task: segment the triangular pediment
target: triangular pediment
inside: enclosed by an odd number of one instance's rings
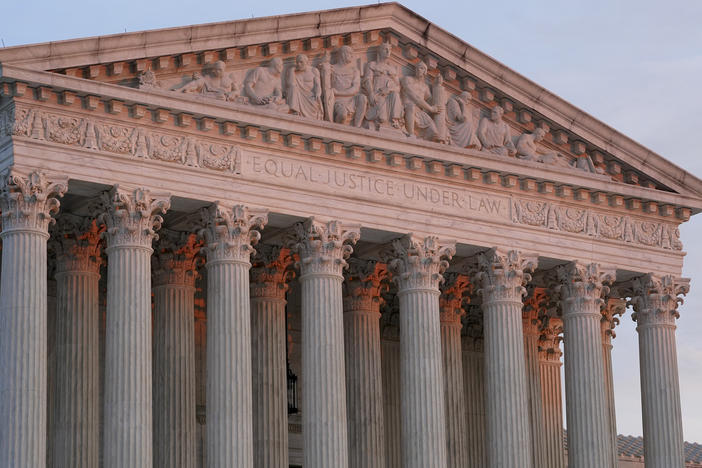
[[[204,88],[213,88],[208,98],[225,101],[234,108],[248,106],[250,111],[256,110],[244,88],[259,67],[268,67],[274,57],[282,59],[280,106],[260,106],[266,116],[273,110],[289,115],[289,80],[298,54],[306,55],[324,87],[324,62],[331,66],[339,64],[339,47],[349,46],[353,54],[352,63],[363,81],[371,64],[378,62],[378,50],[385,41],[393,45],[388,62],[398,71],[397,104],[404,116],[411,92],[403,79],[413,79],[420,61],[427,65],[428,75],[417,88],[428,107],[457,106],[456,96],[470,94],[463,118],[474,121],[463,133],[442,127],[452,110],[443,108],[444,116],[421,108],[414,112],[414,130],[408,132],[406,117],[398,129],[377,127],[392,138],[410,133],[421,144],[426,140],[460,150],[478,151],[506,164],[515,160],[515,173],[519,174],[521,161],[530,160],[582,175],[582,186],[587,187],[591,181],[646,189],[642,193],[664,192],[681,196],[680,206],[690,206],[695,213],[702,205],[702,181],[435,25],[395,2],[376,5],[149,31],[0,49],[0,60],[5,70],[32,70],[64,75],[78,79],[132,88],[146,93],[202,101]],[[479,128],[497,105],[504,110],[503,120],[509,130],[509,143],[515,148],[487,148],[489,143],[480,139]],[[547,130],[543,140],[530,145],[538,150],[532,156],[519,149],[520,135],[532,135],[538,127]],[[222,61],[227,82],[218,79],[211,85],[213,69],[217,61]],[[320,102],[319,120],[334,120],[334,110],[325,108],[327,102]],[[349,115],[357,108],[353,99],[345,101]],[[337,125],[353,126],[353,114]],[[362,87],[358,94],[369,100],[368,90]],[[372,104],[367,102],[363,108],[375,116]],[[326,100],[326,94],[320,93],[321,101]]]

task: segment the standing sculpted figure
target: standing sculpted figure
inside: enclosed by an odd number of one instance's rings
[[[270,60],[268,66],[260,66],[248,72],[244,82],[244,94],[250,104],[277,110],[286,113],[290,110],[283,97],[281,76],[282,78],[283,64],[282,59],[277,57]]]
[[[321,99],[321,87],[319,71],[309,65],[309,58],[305,55],[301,54],[296,57],[296,62],[294,67],[290,68],[287,79],[287,102],[291,112],[296,115],[317,119],[322,119],[323,113]]]
[[[221,61],[217,61],[208,68],[203,68],[203,74],[177,89],[180,92],[185,93],[200,94],[204,96],[227,101],[236,101],[239,97],[239,88],[231,74],[225,74],[225,64]]]
[[[482,149],[482,145],[476,134],[477,126],[477,109],[473,108],[470,104],[472,97],[469,91],[464,91],[458,95],[452,96],[447,103],[447,119],[451,142],[456,146],[463,148],[471,148]]]
[[[543,140],[547,132],[544,128],[538,127],[531,134],[525,133],[520,136],[517,142],[516,149],[516,157],[519,159],[557,165],[565,167],[570,167],[570,165],[564,157],[558,153],[552,152],[546,152],[540,149],[537,144]]]
[[[502,119],[504,111],[499,105],[492,108],[489,118],[485,117],[482,118],[478,129],[478,137],[484,149],[492,153],[502,155],[514,155],[516,150],[512,141],[509,126]]]
[[[376,61],[369,62],[366,66],[363,79],[363,88],[368,98],[369,107],[366,114],[366,120],[374,125],[376,129],[389,124],[394,128],[398,129],[402,128],[402,104],[399,98],[399,69],[389,61],[392,46],[388,43],[384,43],[379,46]]]
[[[324,93],[325,119],[333,122],[347,124],[351,122],[353,126],[360,127],[365,116],[368,100],[366,96],[360,93],[361,87],[361,78],[359,69],[353,62],[353,49],[348,46],[342,46],[339,50],[337,63],[331,65],[327,55],[323,62],[319,65]]]
[[[436,114],[438,111],[437,107],[428,102],[433,98],[430,89],[426,82],[427,66],[424,62],[419,62],[415,68],[415,76],[406,76],[401,79],[401,96],[404,107],[406,130],[409,136],[415,135],[428,140],[435,140],[438,134],[434,119],[428,114]]]

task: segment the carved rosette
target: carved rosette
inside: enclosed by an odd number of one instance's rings
[[[52,215],[58,212],[60,205],[58,198],[62,197],[68,189],[67,180],[49,180],[42,172],[32,172],[25,176],[8,171],[0,175],[0,210],[2,217],[3,235],[11,231],[34,231],[48,237],[48,227],[53,221]]]
[[[540,319],[539,354],[539,359],[543,361],[549,361],[560,362],[562,354],[560,347],[560,342],[562,341],[563,327],[563,323],[560,318],[547,315],[542,315]]]
[[[463,303],[465,299],[464,295],[470,292],[471,286],[468,277],[457,273],[445,273],[444,280],[440,287],[441,294],[439,299],[440,315],[440,322],[453,324],[461,326],[461,318],[465,313],[463,307]]]
[[[383,301],[381,294],[382,290],[387,289],[387,283],[384,281],[388,278],[387,266],[374,260],[362,260],[354,258],[348,260],[349,267],[345,273],[344,294],[343,298],[344,306],[344,311],[369,311],[379,314],[380,307]]]
[[[602,309],[601,328],[603,342],[611,343],[611,339],[616,338],[615,328],[620,322],[618,317],[624,315],[626,308],[626,302],[624,299],[614,298],[608,298],[605,303]]]
[[[560,296],[562,303],[572,307],[563,307],[563,310],[573,313],[580,313],[589,314],[591,309],[599,311],[604,302],[601,296],[609,294],[609,288],[605,283],[611,283],[615,278],[615,270],[604,269],[597,263],[584,264],[576,261],[558,267],[556,272],[560,283],[556,289]],[[594,309],[586,308],[593,305]]]
[[[103,245],[102,234],[105,230],[105,225],[99,225],[95,219],[77,216],[63,212],[57,219],[57,221],[51,231],[51,237],[49,241],[49,249],[56,254],[56,274],[67,272],[86,272],[98,274],[103,260],[101,254]]]
[[[106,224],[107,228],[103,235],[107,241],[107,250],[114,247],[138,247],[151,249],[152,241],[158,238],[156,231],[160,229],[163,220],[160,214],[164,214],[170,207],[170,195],[160,194],[152,194],[150,190],[142,188],[130,189],[124,189],[116,185],[108,192],[103,193],[102,201],[105,211],[99,215],[98,222]]]
[[[523,309],[522,314],[522,321],[524,334],[529,335],[536,336],[540,335],[541,317],[547,313],[546,310],[549,298],[545,288],[533,287],[528,287]]]
[[[250,209],[243,205],[236,205],[230,209],[222,206],[217,202],[201,211],[201,218],[205,227],[199,231],[200,235],[204,236],[205,242],[203,249],[207,255],[208,263],[220,261],[231,261],[250,264],[251,255],[255,253],[253,246],[257,244],[261,236],[257,229],[262,229],[268,221],[268,211],[264,209]]]
[[[478,255],[478,264],[480,269],[475,275],[475,282],[482,287],[478,292],[482,294],[484,302],[508,301],[522,304],[522,299],[526,294],[525,284],[531,280],[531,276],[528,272],[536,268],[538,261],[536,254],[526,254],[516,250],[504,251],[493,248]]]
[[[179,232],[163,229],[155,246],[155,250],[152,260],[153,286],[174,285],[180,285],[194,287],[198,275],[197,268],[202,264],[203,260],[199,254],[203,243],[194,233]]]
[[[289,287],[288,283],[294,276],[294,272],[290,269],[294,261],[289,249],[274,245],[266,244],[262,244],[257,247],[256,252],[253,258],[251,272],[250,293],[251,299],[261,298],[285,300],[285,296]]]
[[[288,246],[299,255],[300,259],[298,265],[303,276],[309,274],[328,274],[341,276],[343,269],[347,267],[346,260],[354,250],[350,244],[355,244],[360,237],[360,225],[347,225],[335,220],[324,222],[318,221],[309,217],[306,221],[294,224],[291,234],[288,239]]]
[[[400,293],[411,290],[429,290],[439,294],[439,286],[444,280],[443,273],[448,267],[448,262],[455,253],[455,241],[443,241],[434,236],[428,236],[423,239],[410,234],[393,241],[391,250],[385,254],[389,260],[388,265],[389,269],[393,274],[393,279],[398,286]]]
[[[685,295],[689,292],[689,279],[681,278],[676,278],[671,275],[660,276],[650,273],[633,280],[633,294],[629,303],[635,309],[632,318],[637,324],[637,328],[652,326],[664,326],[675,327],[675,319],[679,318],[678,306],[683,303],[683,298],[678,296]]]

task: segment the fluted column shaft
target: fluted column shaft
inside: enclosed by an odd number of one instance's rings
[[[485,362],[482,339],[476,339],[470,336],[463,339],[463,363],[464,385],[466,408],[467,434],[468,456],[465,463],[466,468],[484,468],[486,464],[486,444],[485,435],[486,431],[485,410]]]
[[[300,255],[300,269],[303,361],[302,372],[304,380],[303,403],[303,414],[304,466],[317,467],[325,466],[343,468],[348,467],[348,440],[344,343],[342,286],[343,278],[342,271],[352,250],[345,242],[354,242],[360,237],[360,228],[356,226],[345,226],[336,221],[324,223],[309,218],[306,222],[295,225],[290,247]]]
[[[565,468],[566,464],[563,437],[563,421],[561,371],[561,356],[559,335],[562,331],[562,323],[560,319],[549,316],[541,328],[538,362],[540,375],[541,395],[543,418],[544,461],[543,468]]]
[[[444,279],[441,275],[449,265],[445,258],[451,258],[455,250],[454,244],[440,241],[434,237],[419,238],[411,236],[406,236],[393,243],[393,257],[390,263],[398,289],[400,324],[402,455],[404,468],[447,468],[447,460],[445,400],[439,307],[439,283]]]
[[[0,354],[3,360],[0,369],[0,466],[11,468],[42,468],[46,467],[47,403],[47,251],[48,225],[59,204],[54,195],[62,196],[67,185],[49,183],[42,174],[34,173],[27,178],[7,173],[0,176],[0,210],[2,214],[2,274],[0,282]]]
[[[527,380],[531,444],[533,467],[542,467],[546,464],[545,457],[544,424],[541,390],[542,390],[538,353],[539,335],[538,309],[532,307],[528,311],[526,306],[523,315],[524,346],[526,378]]]
[[[609,422],[605,390],[603,358],[600,330],[602,281],[606,279],[611,280],[612,276],[601,271],[598,264],[583,265],[575,262],[558,269],[562,281],[561,296],[563,315],[567,426],[568,430],[568,464],[570,468],[612,467],[611,440],[609,433]]]
[[[523,296],[526,292],[523,285],[530,278],[524,271],[535,268],[537,258],[530,256],[526,257],[516,251],[503,252],[493,249],[478,258],[483,271],[478,275],[482,283],[486,385],[487,455],[488,467],[532,467],[529,412],[522,321]]]
[[[344,326],[345,362],[346,369],[348,428],[349,434],[349,468],[386,468],[383,412],[380,337],[380,284],[386,273],[385,266],[373,261],[368,262],[352,259],[346,276],[343,319]]]
[[[154,294],[154,383],[153,387],[154,407],[154,466],[192,468],[196,467],[196,427],[194,302],[197,255],[201,245],[193,235],[164,230],[156,247],[153,296]]]
[[[447,449],[447,468],[453,468],[464,467],[469,456],[464,381],[461,336],[461,323],[463,295],[469,286],[468,279],[461,275],[451,273],[444,276],[445,282],[441,285],[440,308],[440,327],[443,368],[443,378],[445,397],[445,410]]]
[[[401,422],[400,379],[400,354],[399,331],[396,327],[392,332],[384,332],[384,338],[381,343],[382,388],[384,412],[384,435],[386,451],[386,468],[402,468]]]
[[[151,295],[151,243],[162,220],[156,212],[165,212],[169,206],[168,196],[152,197],[148,191],[140,189],[129,191],[116,187],[108,194],[104,194],[104,201],[108,210],[99,217],[107,226],[107,252],[108,257],[104,408],[104,451],[103,460],[106,468],[150,468],[153,463]]]
[[[602,310],[602,315],[600,323],[601,327],[601,335],[603,355],[605,394],[607,406],[608,426],[609,435],[611,440],[611,452],[612,464],[615,468],[618,463],[618,454],[614,384],[612,362],[612,340],[616,337],[615,328],[619,321],[616,315],[622,315],[625,311],[626,305],[626,301],[622,299],[609,298]]]
[[[56,468],[91,468],[99,465],[99,305],[100,231],[94,222],[63,214],[59,221],[52,242],[57,253],[57,305],[55,331],[56,371],[54,418],[51,437],[52,451],[52,466]]]
[[[683,468],[685,463],[676,343],[675,333],[678,303],[683,301],[677,296],[689,292],[688,281],[666,276],[661,277],[650,274],[635,281],[633,302],[639,337],[639,348],[643,420],[644,458],[646,468]]]
[[[287,250],[263,244],[257,250],[254,267],[251,273],[251,311],[253,406],[253,444],[255,468],[288,468],[287,374],[286,357],[287,336],[286,323],[286,298],[288,271],[292,259]]]
[[[267,221],[267,213],[261,210],[251,210],[239,204],[230,209],[215,204],[201,212],[206,225],[202,232],[205,237],[205,251],[207,255],[207,387],[206,392],[207,466],[211,468],[231,467],[252,468],[253,462],[252,394],[251,359],[251,312],[249,270],[253,246],[260,238],[260,233],[253,228],[262,228]]]

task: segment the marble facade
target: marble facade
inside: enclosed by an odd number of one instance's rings
[[[675,320],[689,281],[680,277],[684,253],[677,227],[702,209],[702,182],[399,5],[372,6],[0,49],[0,210],[1,214],[0,341],[6,364],[0,368],[0,465],[11,467],[388,467],[482,467],[615,468],[617,461],[610,351],[618,318],[631,305],[639,336],[646,467],[684,467],[682,426],[675,346]],[[286,411],[288,365],[297,376],[299,414]],[[568,451],[562,444],[563,414],[568,420]]]

